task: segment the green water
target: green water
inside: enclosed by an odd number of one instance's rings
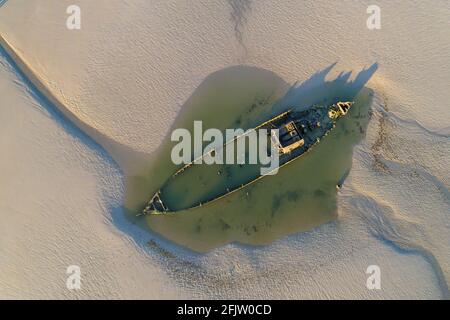
[[[311,103],[330,103],[336,100],[354,100],[355,104],[347,116],[339,120],[335,129],[308,153],[284,167],[275,176],[267,176],[243,189],[202,207],[178,212],[167,216],[147,216],[143,218],[151,229],[181,245],[197,251],[207,251],[224,244],[235,241],[251,244],[266,244],[289,233],[307,230],[336,218],[337,200],[337,186],[351,169],[352,152],[354,145],[362,139],[369,120],[370,91],[364,89],[357,95],[342,82],[327,82],[310,90],[300,98],[287,104],[285,96],[289,87],[281,78],[266,70],[248,67],[237,67],[219,71],[207,78],[193,94],[183,107],[170,132],[176,128],[185,128],[193,132],[193,120],[203,120],[203,130],[210,128],[251,128],[291,107],[301,109]],[[175,145],[168,136],[157,154],[139,174],[128,178],[127,187],[126,207],[133,213],[140,212],[149,199],[180,166],[175,166],[170,159],[171,148]],[[183,198],[183,189],[204,187],[208,182],[199,180],[183,186],[177,191],[180,206],[187,200]],[[214,166],[200,165],[207,170],[218,170]],[[213,185],[209,192],[215,192]]]
[[[226,189],[233,190],[259,176],[260,170],[260,165],[238,165],[216,164],[206,165],[195,165],[181,175],[178,176],[161,190],[163,202],[167,205],[170,210],[179,210],[196,206],[200,203],[204,203],[211,199],[214,199],[222,195]]]

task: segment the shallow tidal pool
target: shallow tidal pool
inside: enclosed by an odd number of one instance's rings
[[[195,251],[204,252],[233,241],[256,245],[267,244],[285,235],[309,229],[337,218],[337,186],[342,184],[351,168],[353,147],[363,138],[370,116],[371,90],[363,88],[364,83],[357,83],[338,78],[332,81],[316,81],[315,86],[290,86],[274,73],[259,68],[240,66],[225,69],[214,73],[205,79],[185,104],[157,153],[139,173],[127,178],[127,191],[125,207],[132,217],[140,212],[151,197],[180,166],[173,165],[170,157],[171,151],[176,142],[170,142],[170,134],[174,128],[185,128],[192,132],[194,120],[203,120],[203,129],[216,128],[223,130],[227,128],[251,128],[290,108],[301,110],[315,103],[330,104],[338,100],[351,100],[356,101],[348,115],[338,120],[336,128],[309,152],[279,170],[276,175],[266,177],[236,192],[202,207],[177,212],[172,214],[136,218],[154,231],[179,244]],[[197,188],[193,180],[193,185],[185,187]]]

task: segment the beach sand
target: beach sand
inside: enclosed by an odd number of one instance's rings
[[[450,116],[448,84],[450,80],[450,31],[448,24],[450,9],[447,1],[436,1],[433,6],[421,2],[405,3],[378,0],[382,16],[381,30],[367,30],[366,25],[368,1],[347,1],[332,5],[327,1],[149,1],[139,0],[77,1],[82,9],[82,30],[70,31],[65,27],[66,9],[71,0],[15,1],[0,2],[0,33],[16,54],[15,60],[30,67],[24,75],[4,50],[0,52],[0,212],[0,298],[11,298],[389,298],[448,298],[450,274],[450,191]],[[125,177],[151,157],[164,140],[183,105],[205,78],[213,72],[235,65],[253,66],[274,72],[288,84],[301,83],[336,62],[336,66],[325,76],[332,80],[342,71],[359,71],[377,62],[379,68],[367,85],[374,91],[373,114],[365,138],[355,149],[350,173],[338,195],[338,219],[309,231],[288,235],[268,245],[255,247],[232,242],[201,255],[132,224],[121,210],[125,194]],[[81,291],[69,291],[65,284],[67,265],[80,265],[83,277]],[[365,269],[374,263],[382,269],[382,290],[367,290]]]

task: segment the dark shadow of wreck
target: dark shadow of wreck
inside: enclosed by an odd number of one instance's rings
[[[333,103],[339,100],[353,100],[358,93],[368,82],[378,68],[378,64],[374,63],[370,67],[359,72],[353,80],[349,80],[353,72],[341,72],[335,79],[326,80],[326,78],[337,63],[334,63],[313,75],[305,81],[300,83],[298,82],[291,86],[285,95],[273,108],[274,113],[281,112],[289,106],[299,109],[303,109],[314,104],[321,103]]]

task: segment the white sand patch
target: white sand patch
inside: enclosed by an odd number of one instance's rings
[[[164,273],[142,253],[128,236],[118,231],[115,225],[121,221],[122,212],[115,208],[121,205],[123,190],[122,176],[118,168],[105,153],[86,136],[72,126],[27,91],[27,86],[11,69],[4,57],[0,55],[0,92],[1,100],[0,117],[1,121],[0,132],[0,216],[0,298],[7,298],[145,298],[177,297],[181,289],[173,290]],[[82,273],[82,291],[72,292],[66,289],[66,268],[71,264],[80,265]],[[127,228],[126,223],[122,220],[122,228]]]

